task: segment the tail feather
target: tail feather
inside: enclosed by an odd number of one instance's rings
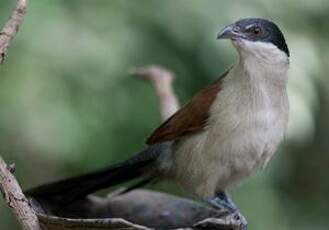
[[[168,145],[157,144],[151,146],[127,161],[93,172],[83,175],[43,185],[25,192],[26,194],[34,197],[52,200],[66,204],[83,198],[87,195],[101,189],[107,188],[113,186],[141,177],[146,181],[150,179],[145,175],[150,175],[149,169],[151,169],[158,157]]]

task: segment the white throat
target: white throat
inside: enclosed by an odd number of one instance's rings
[[[275,85],[286,85],[287,81],[287,73],[289,65],[289,60],[288,56],[274,45],[270,43],[260,42],[255,42],[244,40],[240,40],[238,41],[233,41],[233,44],[236,48],[239,54],[239,61],[236,67],[245,73],[237,74],[237,76],[246,75],[260,81],[269,81]]]

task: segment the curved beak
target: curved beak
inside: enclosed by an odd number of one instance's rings
[[[241,32],[239,27],[233,24],[227,26],[221,31],[217,34],[217,39],[228,39],[235,40],[241,38],[245,38],[245,35]]]

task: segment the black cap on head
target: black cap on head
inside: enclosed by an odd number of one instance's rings
[[[234,40],[237,39],[244,39],[252,41],[258,41],[271,43],[287,54],[289,57],[289,50],[282,32],[276,24],[268,20],[259,18],[250,18],[246,19],[242,19],[238,21],[233,24],[226,27],[218,34],[218,38],[222,39],[227,38]]]

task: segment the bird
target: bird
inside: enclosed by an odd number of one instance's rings
[[[284,137],[288,122],[289,112],[289,103],[287,93],[287,85],[290,53],[282,31],[274,22],[261,18],[243,18],[225,27],[218,33],[217,38],[230,40],[237,52],[238,59],[230,68],[215,81],[198,92],[191,100],[153,131],[146,141],[147,147],[127,160],[87,174],[47,184],[27,192],[31,195],[51,199],[67,204],[83,198],[93,192],[138,178],[138,183],[130,189],[154,182],[166,180],[175,182],[188,192],[204,200],[214,207],[227,210],[242,227],[241,229],[247,229],[247,223],[229,195],[229,191],[259,169],[264,168],[277,150]]]

